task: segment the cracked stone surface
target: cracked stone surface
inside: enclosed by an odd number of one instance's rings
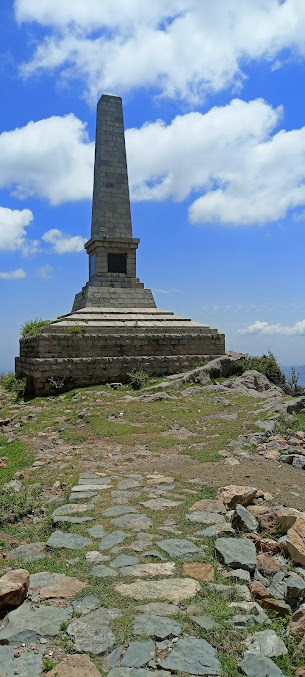
[[[74,533],[68,533],[58,530],[51,535],[47,542],[47,546],[53,548],[62,548],[76,550],[84,548],[92,543],[91,539],[83,537],[78,534]]]
[[[178,640],[169,656],[160,662],[160,666],[165,669],[182,672],[190,674],[207,675],[209,676],[216,675],[220,677],[221,671],[221,667],[216,655],[216,650],[203,639],[199,639],[192,637],[187,637],[182,639]]]
[[[141,614],[135,617],[133,624],[133,633],[136,635],[145,635],[154,637],[158,639],[163,639],[181,634],[181,627],[178,622],[170,619],[168,617],[156,616],[152,614]]]
[[[121,615],[120,609],[110,609],[100,608],[80,618],[73,620],[69,625],[67,629],[67,633],[74,645],[75,651],[88,652],[98,655],[103,654],[114,646],[115,642],[115,635],[111,628],[110,623]]]
[[[39,640],[40,636],[47,639],[55,636],[59,633],[61,624],[69,620],[72,612],[72,607],[62,608],[43,605],[36,607],[27,603],[7,614],[0,630],[0,644],[6,642],[9,644],[13,644],[18,641],[27,644],[30,642]]]

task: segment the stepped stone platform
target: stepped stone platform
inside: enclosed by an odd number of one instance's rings
[[[40,395],[52,392],[108,382],[128,382],[130,372],[140,369],[150,375],[167,375],[193,366],[204,357],[214,357],[224,353],[224,337],[216,330],[190,320],[156,308],[121,309],[113,308],[84,308],[73,313],[65,315],[43,329],[40,335],[20,341],[20,355],[16,365],[20,376],[26,376],[28,383],[28,390]]]
[[[130,208],[122,104],[121,98],[111,95],[103,95],[98,103],[91,236],[85,247],[89,257],[89,280],[75,298],[71,313],[63,315],[42,330],[40,335],[20,340],[20,357],[16,358],[16,376],[27,380],[27,394],[46,395],[74,388],[110,382],[128,382],[130,373],[135,370],[145,371],[149,375],[167,375],[193,366],[204,357],[213,357],[225,354],[224,335],[209,327],[175,315],[171,312],[157,309],[153,295],[136,276],[136,253],[140,240],[133,237]]]

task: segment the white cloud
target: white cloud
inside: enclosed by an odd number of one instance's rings
[[[33,214],[30,210],[26,209],[20,211],[2,207],[0,207],[0,251],[15,251],[20,250],[25,254],[35,251],[37,247],[37,241],[33,241],[29,242],[26,240],[27,236],[26,228],[30,225],[33,219]]]
[[[53,267],[51,265],[47,264],[45,264],[37,269],[36,272],[37,276],[44,279],[48,279],[52,278]]]
[[[64,233],[58,229],[51,229],[45,233],[42,237],[43,241],[48,243],[52,245],[53,251],[58,254],[81,252],[84,250],[84,245],[87,240],[79,235],[75,236],[70,236]]]
[[[56,116],[34,122],[30,122],[24,127],[0,134],[0,188],[13,188],[14,195],[21,199],[33,195],[45,198],[52,204],[56,205],[66,201],[74,201],[91,198],[92,194],[94,152],[94,143],[89,143],[86,124],[71,114],[62,117]]]
[[[37,22],[49,28],[46,38],[37,38],[37,46],[30,61],[23,66],[22,72],[26,76],[40,70],[58,69],[65,79],[81,78],[87,96],[94,102],[102,91],[124,92],[141,87],[152,87],[163,95],[193,100],[209,92],[219,91],[229,86],[241,86],[245,76],[245,67],[248,62],[262,58],[270,62],[272,69],[281,67],[283,49],[291,56],[305,56],[305,0],[229,0],[216,0],[212,2],[199,0],[116,0],[27,0],[15,0],[16,20]]]
[[[26,277],[26,272],[22,269],[20,268],[13,271],[7,272],[0,272],[0,279],[14,280],[18,279],[22,279]]]
[[[241,329],[236,332],[239,334],[246,335],[269,334],[275,334],[292,335],[301,336],[305,335],[305,319],[299,322],[298,322],[291,326],[287,326],[279,324],[270,324],[264,321],[256,321],[251,325],[244,329]]]
[[[305,204],[305,127],[295,130],[274,132],[280,123],[283,112],[281,107],[275,109],[260,99],[248,103],[236,98],[228,106],[212,108],[206,115],[196,112],[178,116],[168,125],[161,120],[144,125],[141,129],[127,129],[126,136],[131,193],[133,200],[183,200],[191,194],[193,201],[188,210],[191,223],[207,223],[216,222],[233,226],[240,226],[252,224],[262,224],[283,218],[288,211]]]

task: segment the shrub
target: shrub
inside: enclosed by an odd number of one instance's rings
[[[15,394],[17,400],[21,399],[24,397],[26,385],[26,379],[17,379],[14,373],[11,371],[6,374],[0,374],[0,384],[8,391]]]
[[[149,383],[149,376],[144,372],[143,371],[134,369],[133,371],[128,374],[129,380],[129,382],[131,386],[134,390],[139,390]]]
[[[37,495],[31,494],[24,492],[18,494],[13,490],[8,491],[0,491],[0,525],[3,525],[16,522],[33,511],[37,504]]]
[[[51,322],[50,320],[46,320],[36,319],[25,323],[21,328],[21,336],[25,339],[33,336],[37,336],[42,330],[45,326],[49,325]]]
[[[288,390],[289,388],[289,394],[290,394],[295,397],[297,397],[305,394],[305,388],[299,385],[299,378],[300,374],[295,371],[297,370],[293,367],[291,367],[289,376],[286,378],[287,386]]]
[[[236,363],[235,370],[235,374],[240,375],[249,370],[255,370],[264,374],[273,383],[283,389],[286,394],[294,396],[305,394],[305,389],[298,385],[298,376],[293,368],[291,370],[291,374],[287,381],[285,374],[282,371],[273,353],[269,349],[268,353],[261,356],[253,356],[247,355]]]

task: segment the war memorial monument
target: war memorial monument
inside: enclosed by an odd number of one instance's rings
[[[27,380],[28,394],[43,395],[55,393],[74,388],[110,382],[128,382],[130,373],[138,369],[150,375],[167,375],[193,366],[205,357],[223,355],[225,351],[224,335],[209,327],[157,308],[151,290],[145,288],[136,275],[136,253],[140,240],[133,237],[131,219],[122,104],[121,98],[113,95],[102,95],[97,107],[96,141],[91,236],[85,247],[89,257],[89,280],[80,292],[76,295],[71,313],[62,316],[42,329],[39,335],[20,340],[20,357],[16,357],[16,376]]]

